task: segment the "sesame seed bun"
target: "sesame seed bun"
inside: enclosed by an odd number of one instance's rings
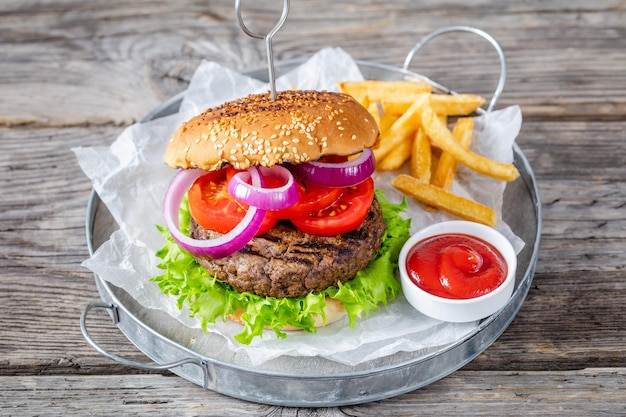
[[[200,168],[208,171],[220,169],[228,164],[237,169],[246,169],[252,166],[270,166],[283,163],[298,163],[317,160],[325,155],[352,155],[375,145],[379,133],[377,123],[367,110],[349,95],[331,92],[317,91],[288,90],[277,93],[275,101],[268,93],[251,95],[210,109],[182,124],[170,140],[165,153],[165,163],[173,168]]]

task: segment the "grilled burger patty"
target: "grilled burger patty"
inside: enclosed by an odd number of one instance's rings
[[[338,281],[345,282],[353,278],[359,270],[363,269],[379,249],[381,244],[381,239],[386,229],[380,205],[375,198],[363,224],[353,231],[332,237],[315,236],[300,231],[289,222],[281,222],[265,234],[254,238],[240,251],[228,257],[219,259],[196,257],[197,261],[218,279],[226,282],[241,292],[248,292],[263,296],[282,297],[295,297],[304,296],[313,291],[321,291],[336,285]],[[191,237],[198,239],[206,239],[215,238],[219,233],[204,229],[192,220],[190,231]]]

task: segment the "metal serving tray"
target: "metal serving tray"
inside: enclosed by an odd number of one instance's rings
[[[340,406],[384,399],[417,389],[440,379],[465,365],[485,350],[502,334],[512,321],[525,300],[535,272],[541,227],[541,209],[536,181],[528,161],[518,147],[514,144],[514,163],[520,172],[520,177],[507,185],[504,195],[503,217],[515,234],[524,240],[526,247],[519,253],[515,290],[507,305],[499,312],[481,321],[473,332],[455,343],[429,354],[402,352],[378,359],[351,366],[316,357],[295,357],[285,356],[254,366],[228,353],[226,342],[221,336],[182,326],[177,320],[162,312],[144,308],[123,290],[112,285],[96,275],[95,280],[102,302],[95,302],[86,306],[81,317],[81,329],[88,342],[101,353],[119,363],[142,369],[169,369],[176,374],[207,389],[245,400],[276,405],[302,407]],[[138,363],[125,360],[104,350],[90,337],[86,323],[87,314],[94,308],[103,308],[107,310],[122,333],[139,349],[155,363]],[[86,227],[89,250],[92,254],[118,227],[96,193],[92,192],[89,200]],[[397,80],[420,76],[404,69],[368,62],[357,61],[365,79]],[[179,94],[156,109],[143,120],[151,120],[176,112],[182,98]],[[290,61],[277,64],[277,74],[287,72],[303,61]],[[267,79],[263,69],[248,73],[260,79]]]

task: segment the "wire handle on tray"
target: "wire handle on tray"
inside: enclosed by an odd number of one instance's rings
[[[268,75],[272,100],[276,100],[276,94],[275,75],[272,42],[273,36],[278,32],[285,22],[289,12],[290,4],[290,0],[284,0],[282,14],[277,24],[265,35],[258,34],[250,30],[244,23],[241,12],[241,0],[236,0],[235,7],[236,16],[240,27],[248,36],[259,39],[263,39],[266,45],[266,49],[268,70]]]
[[[500,75],[498,83],[487,110],[489,113],[495,107],[502,93],[506,79],[506,61],[504,53],[501,47],[495,39],[491,35],[484,31],[470,26],[449,26],[432,32],[426,36],[411,49],[405,60],[403,67],[404,70],[408,70],[412,60],[416,54],[420,49],[434,38],[440,35],[451,32],[466,32],[473,33],[482,37],[491,43],[496,50],[500,61]]]
[[[87,305],[83,310],[80,317],[80,329],[86,341],[98,352],[108,358],[122,365],[138,369],[156,371],[169,370],[176,367],[187,364],[193,364],[202,368],[204,381],[203,379],[204,388],[207,389],[210,381],[210,376],[209,367],[207,362],[199,359],[189,358],[165,364],[151,363],[143,363],[131,361],[111,353],[107,351],[102,347],[92,338],[87,329],[86,322],[86,318],[89,311],[95,308],[104,308],[110,310],[115,325],[119,322],[119,312],[116,306],[110,303],[92,302]]]

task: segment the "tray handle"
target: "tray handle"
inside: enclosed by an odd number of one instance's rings
[[[497,41],[489,34],[483,30],[468,26],[451,26],[436,30],[427,35],[412,48],[407,56],[403,65],[403,70],[408,70],[413,59],[419,50],[425,45],[433,39],[443,34],[453,32],[466,32],[478,35],[490,42],[497,52],[500,62],[500,74],[498,83],[487,110],[489,113],[495,107],[503,91],[506,80],[506,59],[503,50]],[[455,94],[452,90],[451,94]]]
[[[114,325],[120,322],[118,307],[111,303],[91,302],[83,310],[80,317],[80,329],[85,339],[96,351],[119,364],[138,369],[155,371],[170,370],[176,367],[187,364],[193,364],[202,368],[203,374],[203,380],[204,388],[207,389],[209,385],[210,377],[209,365],[207,361],[193,358],[188,358],[173,362],[164,364],[152,363],[143,363],[128,360],[109,352],[97,343],[91,336],[87,329],[86,322],[87,315],[92,309],[99,308],[103,308],[110,311]]]

